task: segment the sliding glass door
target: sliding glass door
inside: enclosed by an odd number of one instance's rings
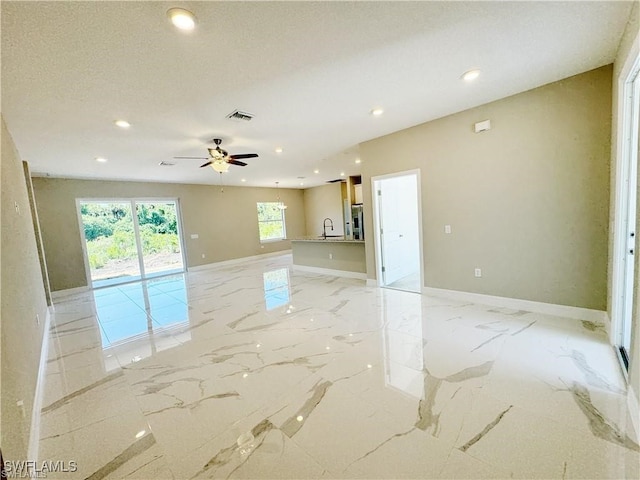
[[[178,215],[176,202],[136,201],[135,203],[139,228],[139,234],[141,243],[143,268],[146,276],[154,276],[183,271],[183,259],[178,224]]]
[[[145,278],[183,271],[184,267],[177,200],[150,201],[144,200],[78,200],[78,208],[82,229],[88,273],[93,287],[98,287],[134,281]]]

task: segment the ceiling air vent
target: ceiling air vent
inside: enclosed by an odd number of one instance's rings
[[[250,113],[244,112],[239,110],[235,110],[235,111],[226,116],[226,118],[237,121],[247,121],[247,122],[253,119],[254,115]]]

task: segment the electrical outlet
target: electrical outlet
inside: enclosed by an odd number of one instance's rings
[[[329,259],[333,259],[333,254],[331,253],[329,253]]]
[[[38,326],[40,325],[40,321],[39,314],[36,314],[36,322]]]
[[[445,224],[444,229],[445,234],[451,234],[451,225],[446,225]]]
[[[20,207],[18,203],[19,202],[14,202],[14,204],[15,210],[18,215],[20,215]]]
[[[481,268],[475,268],[475,270],[474,274],[476,278],[478,278],[482,277],[482,273]]]
[[[203,252],[202,256],[203,260],[205,258],[205,254]]]

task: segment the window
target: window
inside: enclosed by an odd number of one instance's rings
[[[260,242],[265,242],[285,239],[286,235],[284,209],[279,208],[281,204],[280,202],[258,202],[257,206]]]

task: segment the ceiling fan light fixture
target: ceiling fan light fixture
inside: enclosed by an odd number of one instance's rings
[[[171,21],[174,26],[179,29],[185,31],[189,31],[194,30],[195,26],[195,16],[190,11],[180,8],[172,8],[167,11],[167,15]]]
[[[217,172],[221,173],[225,173],[227,172],[229,168],[229,164],[223,160],[215,160],[211,163],[211,167]]]
[[[227,155],[228,154],[224,151],[218,146],[215,148],[209,148],[208,150],[210,155],[214,161],[220,161],[224,159]]]

